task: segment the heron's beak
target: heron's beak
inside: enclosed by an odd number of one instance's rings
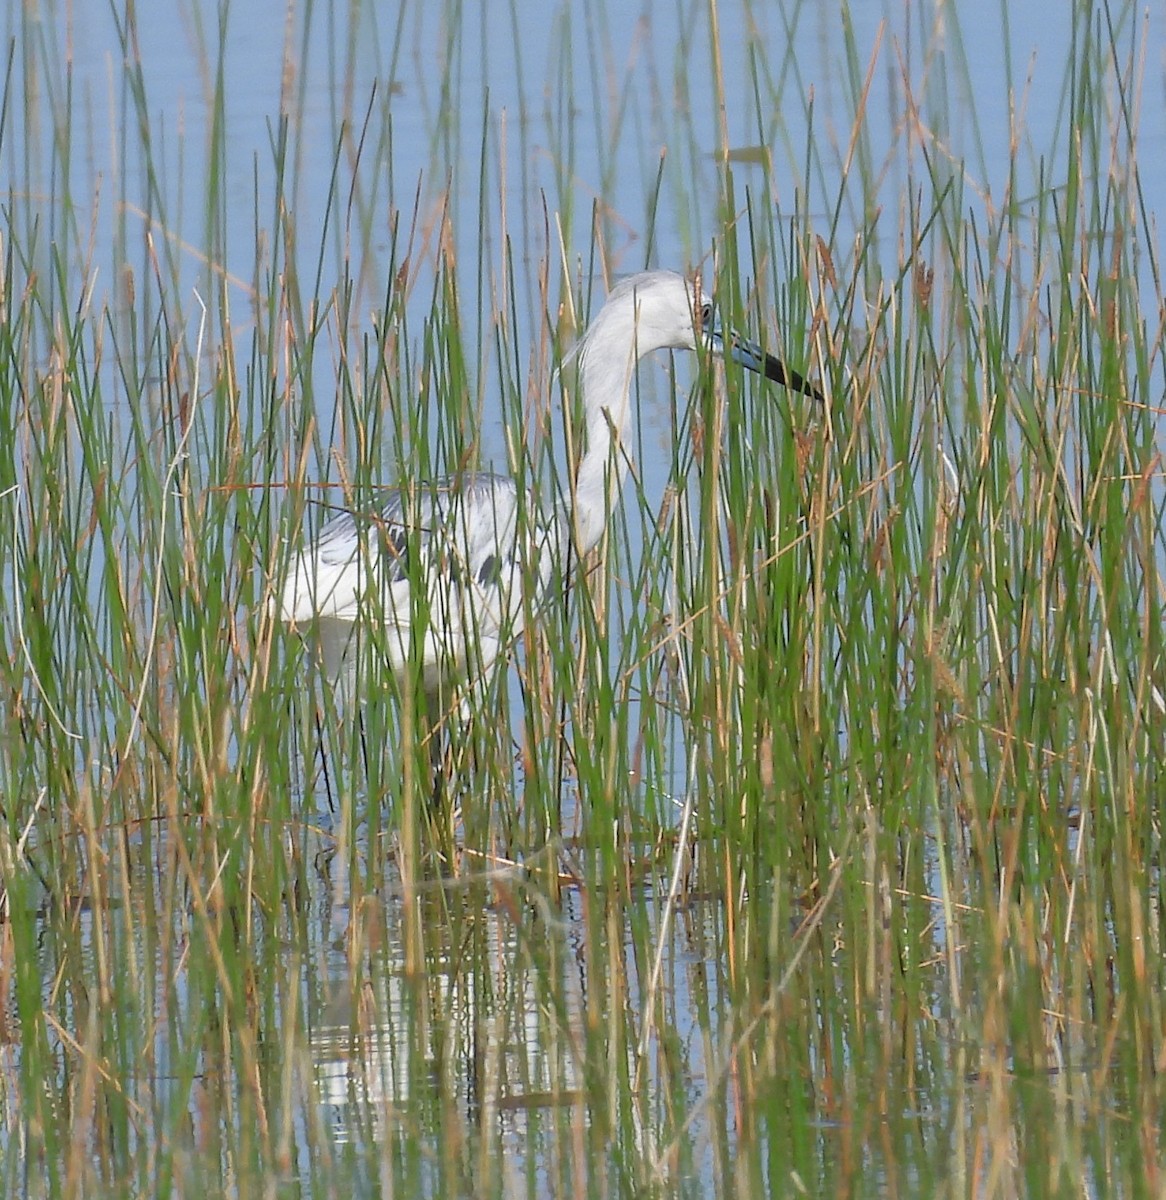
[[[760,346],[731,330],[724,332],[718,321],[706,330],[706,339],[711,351],[725,355],[750,370],[758,373],[792,390],[809,395],[820,402],[824,402],[824,396],[818,387],[774,356],[763,351]]]

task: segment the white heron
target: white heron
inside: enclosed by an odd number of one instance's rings
[[[633,378],[640,357],[661,349],[695,350],[700,342],[783,385],[821,400],[819,389],[755,344],[719,327],[710,297],[683,276],[664,270],[633,275],[617,285],[569,358],[577,366],[586,430],[585,450],[569,493],[541,517],[533,498],[521,496],[513,478],[490,473],[467,473],[436,482],[398,486],[370,514],[343,510],[326,522],[315,541],[297,553],[274,606],[283,622],[316,629],[329,671],[338,672],[361,622],[381,624],[375,644],[396,674],[417,666],[432,710],[442,687],[481,676],[522,630],[532,591],[523,585],[524,572],[541,597],[556,573],[597,546],[627,470],[628,454],[622,442],[629,425]]]

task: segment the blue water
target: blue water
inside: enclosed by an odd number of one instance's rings
[[[129,56],[107,5],[58,6],[51,15],[10,6],[4,35],[20,39],[22,23],[43,20],[57,49],[56,69],[14,70],[14,95],[34,79],[63,110],[67,61],[77,136],[69,184],[95,297],[117,297],[119,247],[137,270],[147,269],[146,230],[175,249],[181,266],[179,294],[192,335],[198,314],[189,289],[215,290],[202,259],[210,241],[234,287],[227,289],[233,328],[244,338],[253,319],[256,242],[269,235],[278,191],[276,145],[282,118],[290,122],[291,157],[283,173],[283,198],[294,216],[299,274],[313,281],[323,238],[322,296],[349,272],[358,284],[352,311],[365,328],[383,306],[392,245],[391,211],[402,221],[397,263],[416,207],[420,228],[412,243],[414,331],[427,310],[444,205],[465,313],[505,311],[514,288],[518,346],[528,345],[542,319],[539,266],[549,262],[553,305],[568,274],[601,297],[595,230],[612,276],[651,265],[688,269],[703,264],[722,229],[717,207],[721,125],[729,149],[768,148],[768,169],[747,153],[732,165],[737,203],[767,192],[784,218],[804,209],[828,241],[841,271],[858,230],[868,233],[890,279],[898,271],[906,207],[955,180],[965,210],[981,221],[1015,201],[1023,214],[1041,182],[1062,185],[1075,129],[1064,88],[1072,22],[1048,19],[1037,5],[821,5],[737,3],[716,6],[719,60],[713,52],[708,4],[427,5],[359,5],[354,28],[347,3],[312,5],[310,21],[279,3],[239,0],[228,7],[223,37],[215,4],[191,3],[142,10]],[[1163,14],[1125,8],[1115,18],[1116,55],[1145,63],[1145,91],[1128,99],[1138,118],[1138,158],[1147,205],[1166,195],[1166,108],[1160,104]],[[483,398],[482,449],[487,462],[505,463],[504,418],[496,401],[495,332],[488,320],[464,323]],[[45,164],[54,129],[47,95],[32,124],[10,117],[1,161],[20,179],[26,155]],[[156,179],[146,177],[124,60],[140,72]],[[213,235],[206,225],[206,191],[215,161],[226,183],[225,229]],[[649,450],[670,441],[669,411],[649,393],[643,433]],[[354,244],[345,223],[363,204],[371,215],[370,255],[344,266]],[[648,497],[661,495],[664,455],[642,454]],[[42,213],[41,253],[66,224],[51,204]],[[219,74],[225,99],[220,136],[210,104]],[[1147,257],[1143,257],[1147,312],[1156,308]],[[853,113],[863,92],[861,136],[852,142]],[[342,123],[336,195],[329,188]],[[1107,41],[1109,26],[1098,16],[1092,35]],[[328,383],[322,378],[316,406],[327,405]],[[860,162],[871,187],[854,186]],[[1014,142],[1019,173],[1008,179]]]
[[[134,135],[119,132],[136,120],[122,74],[123,50],[108,5],[59,5],[51,16],[10,5],[4,37],[19,37],[22,22],[45,20],[70,71],[77,140],[70,183],[84,233],[93,235],[97,293],[113,294],[115,230],[123,224],[132,263],[146,226],[141,213],[157,213],[182,256],[191,286],[200,281],[199,254],[206,245],[205,200],[215,115],[208,106],[218,73],[223,79],[222,165],[228,206],[223,265],[230,276],[249,283],[254,272],[256,222],[267,230],[277,188],[272,144],[287,113],[296,150],[284,195],[295,216],[301,273],[312,278],[326,220],[333,231],[322,273],[325,290],[342,275],[344,207],[351,188],[375,205],[373,248],[388,255],[390,205],[410,215],[419,185],[423,218],[432,224],[449,187],[450,229],[469,304],[478,291],[479,245],[499,296],[506,237],[512,248],[520,321],[538,319],[536,284],[540,261],[590,277],[593,207],[598,209],[610,271],[620,274],[650,263],[684,269],[703,262],[717,234],[718,71],[725,87],[724,127],[730,149],[767,145],[772,166],[735,162],[736,196],[768,189],[783,214],[803,205],[826,235],[843,177],[863,157],[877,189],[849,188],[834,245],[842,248],[877,208],[880,250],[893,270],[903,207],[930,179],[960,178],[968,212],[995,212],[1011,195],[1023,205],[1043,178],[1057,182],[1067,170],[1072,118],[1063,89],[1072,23],[1048,18],[1037,5],[819,5],[738,3],[716,6],[721,60],[714,61],[707,4],[440,5],[360,6],[355,30],[345,3],[315,5],[309,26],[280,3],[239,0],[229,6],[220,58],[219,14],[212,3],[142,9],[135,29],[153,155],[162,165],[154,199]],[[1117,54],[1143,56],[1148,78],[1139,111],[1139,162],[1149,206],[1166,193],[1166,111],[1161,103],[1162,14],[1124,8],[1116,20]],[[26,154],[42,154],[53,132],[45,102],[28,128],[11,118],[3,151],[15,178]],[[362,287],[354,310],[367,316],[384,301],[384,262],[353,265]],[[327,206],[340,121],[349,122],[339,170],[339,205]],[[870,67],[859,146],[851,152],[852,113]],[[423,273],[437,255],[433,235],[414,250]],[[244,325],[251,295],[241,287],[232,298],[233,314]],[[360,128],[371,104],[370,138],[352,170]],[[489,329],[478,352],[483,378],[491,378]],[[18,56],[14,90],[54,72],[22,72]],[[501,452],[500,419],[486,411],[486,431]],[[1007,177],[1014,140],[1022,173]],[[484,175],[479,155],[484,130],[490,145]],[[805,171],[811,136],[817,152],[808,179]],[[392,152],[382,140],[387,112]],[[1100,17],[1094,34],[1110,36]],[[65,104],[58,73],[56,104]]]
[[[416,201],[419,222],[411,256],[418,330],[428,302],[445,203],[464,309],[504,310],[507,287],[515,291],[519,345],[529,344],[540,321],[539,268],[550,262],[552,303],[559,298],[563,273],[602,294],[594,246],[597,232],[612,275],[654,265],[687,269],[703,263],[720,231],[717,147],[739,151],[732,165],[737,198],[767,192],[786,218],[801,208],[828,237],[845,175],[863,170],[875,187],[848,189],[832,236],[840,269],[858,231],[874,224],[875,251],[892,276],[899,265],[904,213],[914,197],[956,182],[966,210],[986,218],[1011,199],[1025,211],[1040,182],[1064,180],[1075,128],[1063,89],[1072,26],[1037,5],[810,5],[759,3],[362,5],[353,31],[347,3],[317,4],[308,28],[282,4],[234,0],[220,45],[218,8],[211,4],[139,6],[137,50],[157,178],[146,178],[118,33],[108,5],[7,6],[3,33],[24,46],[27,23],[43,20],[56,58],[14,69],[13,96],[34,90],[40,101],[12,107],[0,152],[0,171],[11,181],[38,177],[45,198],[64,192],[47,170],[54,123],[71,87],[75,141],[71,157],[72,214],[50,200],[39,206],[41,255],[55,238],[68,245],[100,300],[119,310],[120,249],[136,270],[146,269],[148,231],[178,256],[184,321],[194,330],[193,287],[208,290],[206,194],[226,195],[224,226],[216,233],[235,334],[250,337],[257,242],[271,229],[277,190],[275,144],[284,118],[292,125],[283,199],[294,214],[298,274],[314,279],[323,240],[322,295],[349,271],[357,282],[353,311],[366,328],[384,301],[395,209],[406,237]],[[313,1059],[317,1085],[338,1141],[353,1138],[352,1106],[375,1093],[374,1127],[383,1101],[410,1078],[408,1067],[381,1065],[398,1048],[390,1032],[375,1030],[352,1055],[344,1019],[317,1022]],[[1129,101],[1139,112],[1138,155],[1146,204],[1155,211],[1166,195],[1166,105],[1162,105],[1163,13],[1126,8],[1116,17],[1116,54],[1145,62],[1145,91]],[[662,372],[650,372],[640,455],[646,500],[659,504],[672,459],[655,451],[673,436]],[[483,458],[503,465],[505,420],[492,388],[498,369],[493,329],[466,323],[482,401]],[[535,1022],[524,1069],[536,1090],[573,1064],[561,1045],[546,1060],[532,1054],[540,1034]],[[346,266],[349,197],[373,224],[367,257]],[[219,158],[212,155],[218,115],[209,107],[218,73],[225,98]],[[395,976],[385,975],[386,1010],[408,1010]],[[870,68],[860,138],[852,148],[852,114]],[[380,1090],[353,1083],[354,1065],[381,1070]],[[327,406],[332,359],[323,354],[317,404]],[[1142,257],[1145,311],[1157,310],[1147,255]],[[707,1068],[699,1045],[693,1055],[695,1099]],[[329,968],[344,995],[343,953],[332,953]],[[716,9],[720,58],[714,58],[709,20]],[[335,197],[328,192],[343,121]],[[371,105],[370,135],[360,149],[361,127]],[[688,1002],[676,973],[677,1009]],[[1019,174],[1007,177],[1015,143]],[[1093,33],[1110,36],[1100,16]],[[220,170],[226,187],[207,183]]]

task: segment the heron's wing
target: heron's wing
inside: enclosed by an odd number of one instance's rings
[[[410,589],[419,586],[443,595],[470,582],[481,589],[500,585],[513,567],[518,494],[513,479],[493,474],[474,473],[386,492],[377,510],[365,511],[341,510],[328,520],[315,541],[298,553],[284,586],[279,607],[285,621],[304,622],[318,616],[355,621],[362,604],[381,594],[381,601],[391,606],[399,623],[407,612]]]

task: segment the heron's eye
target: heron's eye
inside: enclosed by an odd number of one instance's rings
[[[711,305],[705,302],[700,309],[700,325],[702,330],[709,328],[711,323],[712,315]]]

